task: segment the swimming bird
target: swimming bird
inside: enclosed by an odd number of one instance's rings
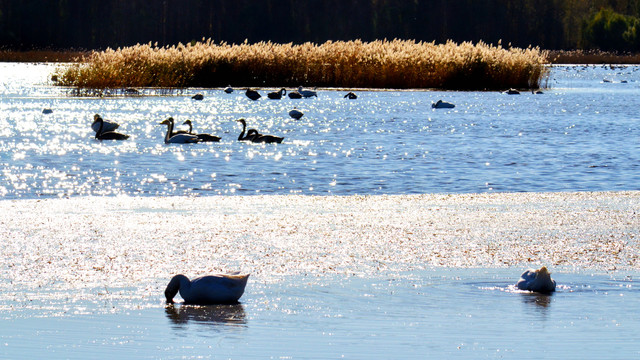
[[[236,120],[241,123],[243,128],[241,133],[238,138],[239,141],[247,140],[256,143],[281,143],[285,138],[272,135],[266,135],[260,134],[256,129],[251,129],[247,132],[245,137],[246,123],[245,119]]]
[[[219,142],[221,138],[220,137],[209,134],[204,133],[194,134],[191,120],[187,119],[183,124],[184,126],[185,124],[189,126],[188,134],[196,135],[200,141],[201,142]]]
[[[290,117],[295,118],[293,119],[299,120],[302,116],[303,118],[304,113],[299,110],[298,109],[294,107],[294,109],[293,109],[288,113]]]
[[[111,131],[104,131],[104,121],[99,115],[96,121],[98,125],[98,129],[94,137],[99,140],[125,140],[129,138],[129,135],[124,134]]]
[[[517,288],[521,290],[526,290],[534,292],[544,293],[548,294],[554,292],[556,287],[556,282],[550,277],[550,273],[544,265],[539,270],[529,269],[524,272],[519,280],[516,285]]]
[[[224,89],[224,92],[228,94],[233,93],[234,90],[233,89],[230,85],[228,86]]]
[[[312,90],[304,90],[302,86],[299,86],[298,91],[304,98],[315,97],[313,96],[317,97],[317,92]]]
[[[195,100],[203,100],[204,97],[203,94],[199,93],[196,94],[191,97],[191,98]]]
[[[511,88],[503,93],[506,93],[504,94],[513,95],[517,95],[521,93],[518,90]]]
[[[98,132],[100,126],[100,122],[98,121],[102,121],[103,125],[103,132],[113,131],[117,129],[119,126],[119,124],[115,122],[110,120],[103,120],[99,114],[95,114],[94,116],[94,120],[91,126],[94,132]]]
[[[200,141],[196,135],[185,133],[178,133],[180,134],[173,133],[174,123],[174,119],[170,116],[159,124],[168,126],[166,136],[165,134],[164,142],[168,144],[169,143],[196,143]]]
[[[43,114],[52,114],[53,112],[54,111],[50,108],[44,108],[42,111]]]
[[[251,99],[252,100],[258,100],[261,96],[258,92],[249,88],[249,89],[246,90],[245,95]]]
[[[218,274],[199,277],[193,280],[189,280],[185,275],[180,274],[173,277],[170,281],[165,290],[166,303],[173,303],[173,299],[178,292],[186,304],[204,305],[217,304],[236,304],[243,294],[248,280],[249,274],[241,274],[237,272],[229,274]]]
[[[301,99],[302,97],[302,95],[297,91],[293,91],[288,93],[288,97],[291,99]]]
[[[357,99],[357,95],[355,94],[356,93],[351,92],[347,93],[344,97],[344,98],[353,99]]]
[[[454,104],[442,101],[443,100],[439,100],[435,103],[432,103],[432,108],[438,109],[443,108],[454,108],[455,106]]]
[[[286,94],[286,89],[282,88],[282,89],[276,92],[276,91],[268,93],[267,95],[269,99],[281,99],[284,94]]]

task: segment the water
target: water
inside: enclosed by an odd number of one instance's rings
[[[50,86],[46,79],[55,67],[47,65],[3,64],[0,91],[0,170],[0,195],[5,199],[91,195],[180,196],[246,194],[290,194],[323,195],[582,191],[637,190],[640,183],[640,144],[631,140],[640,138],[636,106],[640,88],[638,67],[553,67],[549,83],[552,87],[540,96],[528,93],[510,96],[497,92],[381,91],[358,91],[358,100],[343,99],[344,91],[320,91],[318,98],[276,101],[263,98],[253,103],[239,90],[229,95],[219,90],[188,89],[182,95],[105,98],[79,98],[66,95],[66,90]],[[196,131],[222,136],[223,142],[193,145],[165,145],[162,140],[166,128],[157,124],[171,115],[178,123],[191,118]],[[121,124],[120,131],[131,135],[131,140],[121,142],[96,142],[89,126],[96,112]],[[246,118],[249,126],[263,133],[285,136],[284,144],[255,145],[238,142],[239,118]],[[429,105],[439,99],[455,103],[457,108],[433,110]],[[306,113],[300,121],[293,120],[286,115],[294,106]],[[197,91],[206,95],[202,102],[189,97]],[[53,114],[42,114],[43,108],[52,108]]]
[[[489,358],[526,359],[553,358],[636,358],[640,356],[638,285],[640,222],[638,119],[639,67],[553,67],[546,93],[509,96],[498,92],[358,91],[358,100],[342,99],[346,91],[321,90],[317,99],[250,102],[241,92],[228,95],[219,90],[190,89],[179,95],[80,99],[46,83],[51,65],[0,64],[0,200],[0,296],[0,358],[105,358],[360,359]],[[197,307],[164,305],[162,293],[171,275],[181,272],[191,277],[224,270],[243,270],[252,274],[240,305]],[[193,120],[197,130],[223,136],[220,144],[164,145],[161,119]],[[516,291],[513,286],[524,269],[547,264],[559,285],[552,297]],[[95,112],[118,122],[131,139],[123,142],[96,142],[89,127]],[[283,144],[247,144],[236,141],[241,117],[264,133],[286,136]],[[432,110],[429,103],[441,99],[457,104],[453,110]],[[306,113],[299,122],[286,116],[294,105]],[[189,99],[197,91],[205,95],[203,102]],[[349,195],[312,197],[296,195]]]

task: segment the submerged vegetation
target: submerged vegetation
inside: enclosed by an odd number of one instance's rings
[[[216,43],[208,40],[167,47],[147,44],[95,52],[83,57],[80,62],[58,70],[55,76],[58,85],[87,89],[112,89],[136,87],[180,88],[191,87],[221,87],[226,85],[259,87],[272,86],[300,86],[379,88],[428,88],[485,90],[511,88],[538,88],[544,80],[546,73],[547,52],[536,48],[521,49],[490,45],[482,42],[475,44],[468,42],[457,44],[451,41],[441,44],[403,40],[365,42],[361,41],[329,41],[322,44],[306,43],[298,45],[267,42],[238,44]]]

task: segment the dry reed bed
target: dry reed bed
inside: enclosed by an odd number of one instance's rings
[[[526,88],[537,88],[546,75],[547,52],[536,48],[521,49],[490,45],[482,42],[475,44],[467,42],[459,44],[450,41],[444,44],[401,40],[365,42],[359,41],[293,44],[277,44],[269,42],[234,44],[216,44],[210,40],[191,44],[166,47],[148,44],[90,53],[72,66],[59,69],[56,75],[59,85],[90,89],[108,89],[132,87],[182,88],[187,87],[219,87],[229,85],[259,87],[308,85],[326,87],[481,89]]]

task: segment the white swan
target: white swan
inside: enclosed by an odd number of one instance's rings
[[[302,86],[299,86],[298,90],[299,91],[297,92],[305,98],[313,97],[313,96],[317,97],[317,92],[312,90],[304,90]]]
[[[173,303],[174,296],[179,292],[186,304],[195,304],[199,305],[216,304],[230,304],[237,303],[240,298],[243,294],[248,280],[249,274],[241,274],[237,272],[229,274],[218,274],[205,276],[197,278],[191,281],[184,275],[175,275],[170,281],[165,290],[165,295],[167,303]]]
[[[294,107],[295,108],[288,112],[289,116],[297,120],[304,116],[304,113],[299,110],[298,109]]]
[[[517,288],[521,290],[525,290],[542,293],[551,293],[555,291],[556,286],[556,282],[550,277],[550,273],[544,265],[539,270],[529,269],[524,272],[519,280],[516,285]]]
[[[103,127],[102,131],[107,132],[116,130],[119,126],[119,124],[115,122],[110,120],[103,120],[99,114],[95,114],[94,116],[94,120],[91,126],[92,130],[97,133],[98,133],[101,124],[99,123],[101,122],[103,123]]]
[[[173,133],[174,123],[174,119],[170,117],[159,124],[163,125],[167,125],[168,127],[164,140],[165,143],[195,143],[199,142],[199,138],[196,135],[184,133],[176,134]]]
[[[432,103],[432,108],[438,109],[445,108],[454,108],[455,106],[454,104],[442,101],[443,100],[439,100],[435,103]]]

